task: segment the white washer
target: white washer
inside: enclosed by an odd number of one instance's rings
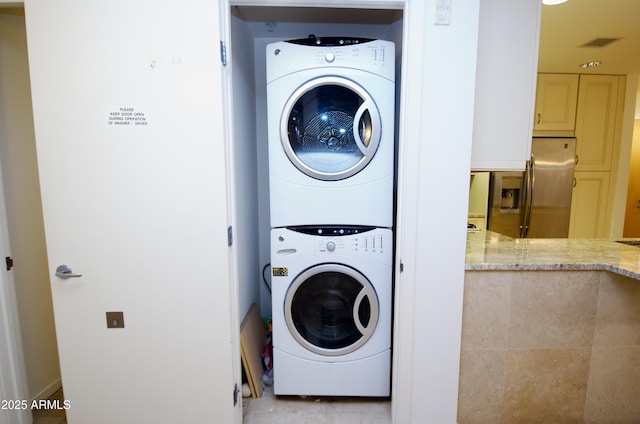
[[[271,231],[272,300],[274,393],[280,395],[362,396],[386,397],[390,394],[392,289],[392,230],[379,228],[326,226],[322,227],[276,228]]]
[[[393,219],[395,73],[394,43],[388,41],[351,38],[313,38],[274,43],[267,46],[267,89],[271,227],[329,224],[391,227]]]

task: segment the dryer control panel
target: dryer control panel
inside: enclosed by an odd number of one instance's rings
[[[313,78],[313,70],[318,70],[325,74],[329,68],[345,68],[369,72],[391,81],[395,81],[395,43],[384,40],[378,40],[323,37],[324,38],[303,39],[304,44],[296,40],[275,42],[267,45],[267,84],[286,75],[298,72],[310,73],[309,77]],[[328,38],[332,42],[325,42]]]
[[[320,47],[333,46],[342,46],[355,45],[374,41],[374,39],[358,37],[338,37],[334,36],[322,37],[317,37],[312,34],[305,38],[289,40],[285,42],[308,46],[316,46]]]
[[[368,64],[376,67],[385,65],[386,53],[387,49],[383,46],[373,44],[369,45],[342,47],[329,47],[319,49],[313,56],[315,63],[319,65],[342,65],[347,66],[351,64]]]

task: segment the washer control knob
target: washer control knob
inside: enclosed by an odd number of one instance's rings
[[[334,251],[336,249],[336,245],[335,242],[331,241],[330,241],[326,243],[326,249],[330,252]]]
[[[335,61],[335,54],[331,52],[327,52],[325,55],[325,61],[329,63],[331,63]]]

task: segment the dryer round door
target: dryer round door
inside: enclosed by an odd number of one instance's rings
[[[376,153],[382,134],[380,114],[374,101],[365,89],[351,80],[333,76],[327,76],[311,80],[301,86],[294,92],[285,105],[280,126],[282,146],[287,156],[296,168],[308,176],[325,181],[334,181],[348,178],[356,174],[368,165]]]
[[[367,278],[359,272],[347,266],[338,264],[321,264],[310,268],[298,275],[289,288],[285,298],[284,310],[287,327],[296,341],[310,351],[323,355],[332,356],[344,355],[356,350],[365,344],[373,334],[378,321],[379,311],[379,302],[374,288]]]

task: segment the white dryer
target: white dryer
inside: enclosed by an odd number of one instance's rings
[[[271,227],[328,224],[391,227],[393,218],[395,75],[394,43],[388,41],[353,38],[327,37],[279,42],[267,45],[267,89]]]
[[[271,231],[272,266],[272,301],[274,394],[279,395],[362,396],[387,397],[390,392],[392,297],[392,230],[378,228],[325,226],[321,227],[278,228]]]

